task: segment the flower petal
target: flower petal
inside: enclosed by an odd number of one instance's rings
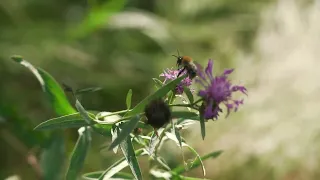
[[[223,76],[224,74],[225,76],[230,74],[235,70],[233,69],[228,69],[224,70]]]
[[[210,79],[212,80],[213,78],[212,72],[213,70],[213,63],[212,59],[209,59],[208,64],[205,70],[205,72]]]

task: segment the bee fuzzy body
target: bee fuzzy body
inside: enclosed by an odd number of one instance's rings
[[[177,57],[177,62],[178,70],[180,70],[178,76],[178,77],[185,71],[186,71],[190,79],[192,79],[196,77],[197,73],[196,67],[194,63],[193,62],[192,58],[188,56],[178,56],[172,55],[176,57]]]

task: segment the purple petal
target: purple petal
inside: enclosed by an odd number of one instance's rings
[[[223,76],[224,74],[225,76],[230,74],[235,70],[233,69],[228,69],[224,70]]]
[[[227,113],[226,118],[229,116],[231,108],[232,110],[233,108],[233,104],[225,104],[227,108]]]
[[[210,77],[210,79],[213,79],[212,73],[213,67],[213,61],[210,59],[209,59],[207,67],[206,66],[205,73],[208,74],[206,75]]]
[[[203,69],[201,65],[197,63],[195,63],[195,64],[197,68],[197,74],[199,77],[205,81],[206,79],[204,74]]]
[[[204,90],[200,90],[198,95],[204,98],[208,97],[207,96],[207,92]]]
[[[247,89],[243,86],[239,86],[235,85],[237,86],[233,86],[231,90],[234,92],[239,91],[248,96],[247,93]]]

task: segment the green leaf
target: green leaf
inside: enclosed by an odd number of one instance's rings
[[[120,128],[118,127],[114,127],[116,128],[112,128],[111,132],[112,138],[112,142],[113,142],[117,139],[118,135],[118,131],[120,131]],[[118,145],[113,148],[113,152],[116,154],[118,151],[119,145]]]
[[[127,109],[130,109],[131,108],[132,94],[132,89],[130,89],[127,94],[126,99],[126,103]]]
[[[110,151],[112,149],[121,143],[122,141],[126,139],[135,128],[137,126],[140,119],[140,116],[134,116],[131,120],[123,125],[122,124],[123,129],[122,127],[120,134],[118,131],[118,135],[117,137],[112,143],[109,148]]]
[[[116,174],[120,172],[123,169],[128,166],[128,162],[127,162],[125,157],[124,157],[120,159],[113,164],[105,171],[99,176],[99,180],[106,180],[112,177]],[[138,156],[142,155],[144,151],[143,149],[139,149],[135,151],[135,155]]]
[[[100,87],[91,87],[89,88],[79,89],[75,91],[75,94],[79,95],[80,94],[88,93],[95,92],[103,89]]]
[[[156,78],[152,78],[155,83],[156,89],[158,89],[162,87],[163,85],[163,84],[160,80]]]
[[[194,102],[194,98],[192,92],[191,93],[190,88],[186,87],[184,87],[184,92],[189,100],[190,104],[192,104]]]
[[[34,130],[46,130],[51,129],[70,128],[80,128],[80,127],[88,125],[81,115],[78,113],[75,113],[71,114],[55,118],[47,120],[48,121],[43,122],[34,128]]]
[[[105,171],[99,171],[97,172],[93,172],[84,174],[82,177],[84,180],[99,180],[99,178],[102,174]],[[119,172],[111,177],[117,179],[115,178],[126,180],[132,180],[134,178],[131,174],[120,172]]]
[[[13,56],[12,59],[17,62],[29,69],[36,77],[40,83],[42,89],[46,94],[50,101],[52,106],[57,114],[61,116],[64,115],[71,114],[76,112],[75,110],[70,104],[63,90],[53,77],[50,74],[43,70],[39,68],[35,68],[32,64],[25,60],[20,56]]]
[[[40,164],[43,174],[43,179],[48,180],[58,180],[62,179],[62,176],[63,166],[65,162],[66,157],[65,156],[65,143],[62,134],[56,133],[52,134],[51,138],[49,141],[49,146],[44,148],[40,157]]]
[[[137,159],[135,153],[131,140],[131,137],[129,136],[127,136],[126,140],[121,143],[120,146],[121,149],[128,163],[133,174],[137,180],[141,180],[143,179],[142,176],[139,164]],[[119,133],[119,135],[118,138],[120,135]]]
[[[108,21],[109,18],[113,15],[118,12],[125,6],[126,0],[110,0],[101,5],[92,7],[89,13],[82,23],[77,27],[75,28],[73,27],[69,32],[72,37],[82,37],[105,25]]]
[[[84,163],[85,158],[91,143],[91,133],[89,128],[87,127],[83,127],[78,130],[79,132],[79,137],[77,142],[72,153],[70,163],[67,171],[66,178],[68,180],[74,180],[76,179],[78,174],[81,170]]]
[[[177,118],[186,119],[199,120],[199,115],[196,113],[188,111],[176,111],[172,112],[172,117],[173,119]]]
[[[91,126],[94,131],[106,137],[110,137],[111,135],[111,130],[113,125],[111,124],[93,124],[95,125]]]
[[[90,117],[88,113],[81,104],[78,100],[79,99],[76,99],[76,103],[75,105],[80,114],[88,125],[91,125],[95,123],[94,119],[91,117]]]
[[[205,123],[204,114],[203,115],[204,111],[204,105],[202,104],[199,111],[200,115],[200,121],[201,133],[203,141],[204,140],[206,132],[205,134],[205,130],[206,131],[205,127]]]
[[[175,88],[177,84],[178,84],[188,75],[184,75],[170,82],[159,89],[154,93],[150,95],[144,99],[138,104],[130,111],[125,115],[125,117],[132,116],[136,114],[138,114],[142,112],[147,104],[152,100],[154,99],[161,98],[166,95],[169,91]]]
[[[203,161],[209,159],[209,158],[213,158],[213,159],[218,157],[218,156],[222,154],[223,151],[219,150],[220,151],[216,151],[205,155],[198,159],[197,159],[193,162],[192,167],[189,168],[189,170],[196,168],[201,165],[202,162]],[[174,173],[181,174],[185,172],[186,170],[184,166],[185,165],[181,165],[172,170]],[[199,159],[203,160],[201,161]]]

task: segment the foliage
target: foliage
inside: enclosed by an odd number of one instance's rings
[[[184,104],[173,104],[178,96],[174,94],[176,86],[188,75],[184,75],[158,87],[154,93],[148,96],[130,110],[131,102],[132,90],[129,90],[126,100],[127,109],[111,113],[113,115],[118,115],[123,114],[122,117],[114,122],[107,122],[112,128],[108,131],[111,131],[113,141],[108,149],[112,150],[119,146],[125,158],[118,161],[102,173],[95,172],[83,175],[84,178],[95,179],[105,179],[122,175],[120,171],[125,167],[129,166],[135,179],[143,180],[143,175],[137,157],[148,154],[151,165],[153,161],[157,161],[160,166],[151,167],[149,174],[157,178],[163,175],[168,175],[173,179],[179,178],[194,179],[196,178],[183,177],[182,173],[197,166],[201,166],[203,170],[203,176],[205,176],[205,168],[202,161],[210,157],[214,158],[220,155],[221,151],[211,153],[202,157],[189,145],[184,141],[180,134],[181,128],[177,128],[188,120],[188,116],[197,119],[201,119],[197,113],[193,113],[189,111],[173,111],[173,120],[163,128],[158,129],[154,129],[155,133],[150,133],[146,136],[139,133],[134,133],[134,128],[142,128],[137,126],[144,115],[143,109],[148,104],[154,102],[151,100],[161,98],[172,107],[177,106],[182,106],[196,109],[196,104],[201,102],[201,99],[195,102]],[[64,112],[68,110],[69,114],[48,120],[42,123],[35,128],[37,130],[45,130],[75,127],[79,128],[79,137],[72,153],[66,175],[66,179],[76,179],[80,172],[84,163],[87,152],[90,147],[92,133],[102,133],[97,128],[96,124],[105,125],[106,121],[101,120],[101,113],[94,114],[87,111],[81,104],[74,90],[70,87],[66,87],[66,90],[71,92],[74,96],[75,100],[75,106],[79,113],[74,113],[73,109],[69,104],[67,99],[57,82],[47,73],[43,70],[35,67],[20,56],[14,56],[13,60],[29,68],[38,79],[42,86],[45,92],[50,92],[53,107],[59,112]],[[186,147],[194,154],[196,158],[191,164],[184,167],[186,162],[179,166],[172,169],[164,162],[158,152],[161,148],[161,144],[167,140],[171,140],[177,144],[180,148]],[[186,91],[189,99],[194,99],[193,95],[190,91]],[[57,172],[54,177],[51,174],[51,178],[56,179],[60,178]],[[133,148],[136,143],[140,148],[138,151]],[[47,161],[43,167],[49,166]],[[128,179],[132,179],[131,175],[127,175]],[[154,136],[161,131],[160,136]],[[201,129],[206,128],[202,124]],[[111,114],[103,116],[105,118]]]

